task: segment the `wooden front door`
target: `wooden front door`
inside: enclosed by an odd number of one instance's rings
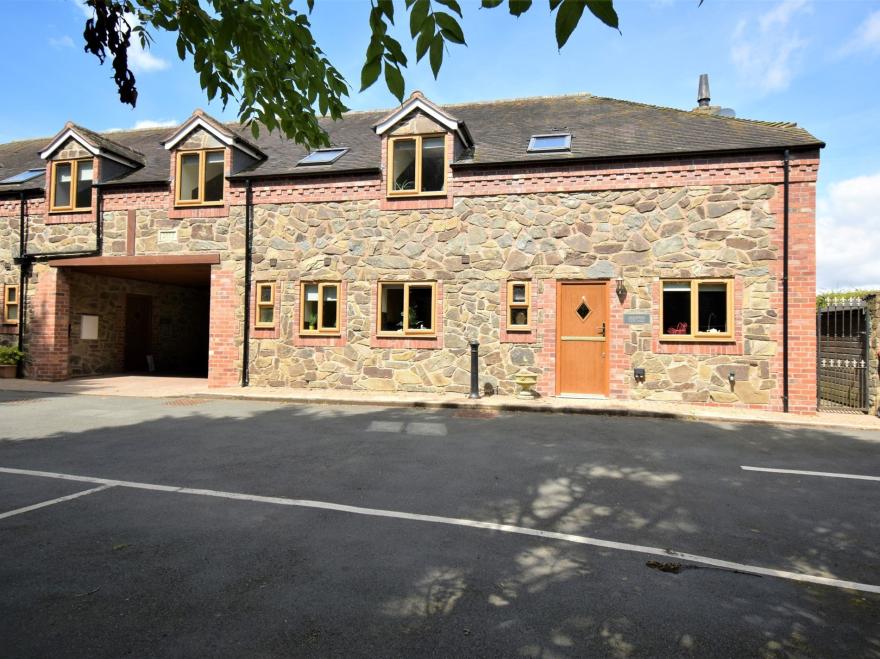
[[[606,283],[573,283],[559,282],[557,296],[557,394],[573,394],[608,395],[608,358],[607,354],[608,338],[608,296]]]
[[[152,297],[140,295],[127,295],[125,310],[124,365],[124,371],[148,371],[147,356],[152,354]]]

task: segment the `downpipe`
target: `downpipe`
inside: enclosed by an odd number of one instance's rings
[[[783,273],[782,281],[783,291],[783,399],[783,413],[789,413],[789,199],[790,177],[790,149],[785,149],[783,153]]]
[[[244,321],[242,355],[242,374],[241,387],[249,387],[249,373],[250,309],[252,266],[252,233],[253,215],[252,182],[249,177],[245,182],[245,250],[244,297],[243,301]]]

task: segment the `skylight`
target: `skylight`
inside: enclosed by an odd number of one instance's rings
[[[558,133],[554,134],[535,135],[531,137],[528,148],[528,152],[566,151],[570,151],[571,143],[571,133]]]
[[[335,148],[319,149],[311,152],[297,163],[298,166],[303,165],[317,165],[330,164],[334,162],[347,152],[348,148],[340,147],[342,148]]]
[[[37,169],[30,169],[7,178],[0,181],[0,184],[10,184],[26,182],[35,178],[45,173],[45,168],[39,168]]]

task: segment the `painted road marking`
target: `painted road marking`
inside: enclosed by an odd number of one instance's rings
[[[814,476],[839,478],[876,481],[880,481],[880,476],[874,476],[812,471],[796,470],[769,468],[746,466],[741,466],[741,470],[763,472],[786,474]]]
[[[82,476],[50,472],[0,467],[0,473],[34,476],[99,484],[104,485],[202,496],[288,506],[320,509],[362,515],[450,525],[537,537],[634,553],[685,560],[690,562],[757,575],[873,593],[880,593],[880,586],[820,576],[749,565],[668,549],[618,542],[583,536],[482,521],[368,508],[318,501],[254,495],[205,489],[198,489]]]
[[[46,501],[10,511],[0,514],[0,519],[3,519],[49,506],[68,501],[104,490],[109,489],[112,485],[103,485],[98,487],[82,491],[69,495]]]

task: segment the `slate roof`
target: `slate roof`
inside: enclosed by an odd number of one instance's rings
[[[615,159],[654,156],[689,155],[798,148],[821,148],[825,144],[795,124],[729,118],[583,94],[449,105],[441,106],[465,123],[476,144],[453,163],[454,167],[515,165],[535,162]],[[330,165],[296,166],[307,153],[303,147],[264,130],[252,143],[267,156],[236,176],[311,175],[379,171],[381,141],[372,128],[390,111],[348,112],[342,120],[320,119],[334,146],[347,146],[350,151]],[[117,146],[143,155],[145,165],[113,182],[128,185],[168,182],[169,178],[169,156],[162,143],[169,135],[168,128],[93,134]],[[44,138],[0,144],[0,179],[46,164],[38,156],[52,138]],[[526,150],[531,135],[565,131],[572,133],[571,152],[530,154]],[[0,193],[43,188],[43,176],[21,184],[0,185]],[[237,124],[225,125],[244,139],[249,131]]]

